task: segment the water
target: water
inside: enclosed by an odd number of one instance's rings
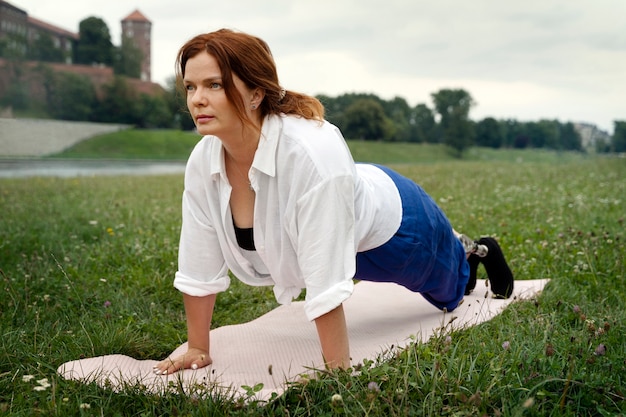
[[[66,178],[86,176],[145,175],[184,174],[185,162],[177,161],[141,161],[107,160],[33,159],[0,159],[0,178],[52,177],[62,177]]]

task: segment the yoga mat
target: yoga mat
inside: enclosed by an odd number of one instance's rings
[[[248,323],[220,327],[211,331],[211,354],[214,364],[197,370],[186,370],[165,376],[153,375],[152,368],[158,360],[139,360],[123,355],[115,354],[66,362],[57,369],[64,378],[89,383],[94,381],[100,386],[115,390],[139,386],[151,393],[159,394],[169,391],[193,395],[203,391],[225,395],[248,396],[250,387],[263,384],[251,399],[266,400],[274,393],[281,394],[290,382],[298,381],[304,374],[312,375],[315,369],[324,369],[315,324],[306,320],[302,302],[295,302],[290,305],[283,305]],[[420,295],[392,283],[359,282],[355,287],[354,294],[343,304],[348,326],[352,366],[367,360],[377,360],[384,352],[408,346],[414,340],[426,341],[435,333],[442,330],[465,328],[488,320],[498,314],[512,301],[531,297],[541,291],[548,280],[516,281],[513,296],[505,300],[492,298],[482,279],[472,294],[465,297],[464,302],[454,312],[442,312],[431,305]],[[171,357],[186,352],[186,343],[173,350]]]

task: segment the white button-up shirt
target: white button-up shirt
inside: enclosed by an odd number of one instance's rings
[[[310,321],[337,307],[351,295],[356,265],[356,252],[376,248],[391,238],[400,225],[402,214],[400,196],[393,182],[382,170],[370,165],[355,164],[340,131],[330,123],[302,119],[294,116],[273,116],[264,119],[260,141],[249,173],[249,179],[256,194],[254,212],[254,242],[258,256],[267,269],[256,267],[248,254],[237,245],[229,202],[232,189],[225,172],[223,146],[218,137],[205,136],[193,150],[187,164],[182,205],[182,225],[179,250],[179,266],[174,282],[176,289],[193,296],[203,296],[223,291],[230,285],[228,271],[248,285],[273,285],[278,303],[288,303],[306,288],[305,313]]]

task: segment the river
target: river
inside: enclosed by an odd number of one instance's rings
[[[185,161],[158,161],[152,160],[148,161],[126,160],[92,160],[20,158],[4,159],[0,158],[0,178],[22,178],[43,176],[48,177],[66,177],[132,175],[151,175],[174,174],[184,174]]]

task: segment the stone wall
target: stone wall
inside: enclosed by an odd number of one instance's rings
[[[60,121],[54,120],[0,118],[0,157],[38,157],[60,152],[83,140],[102,134],[128,129],[128,125],[81,122]]]

